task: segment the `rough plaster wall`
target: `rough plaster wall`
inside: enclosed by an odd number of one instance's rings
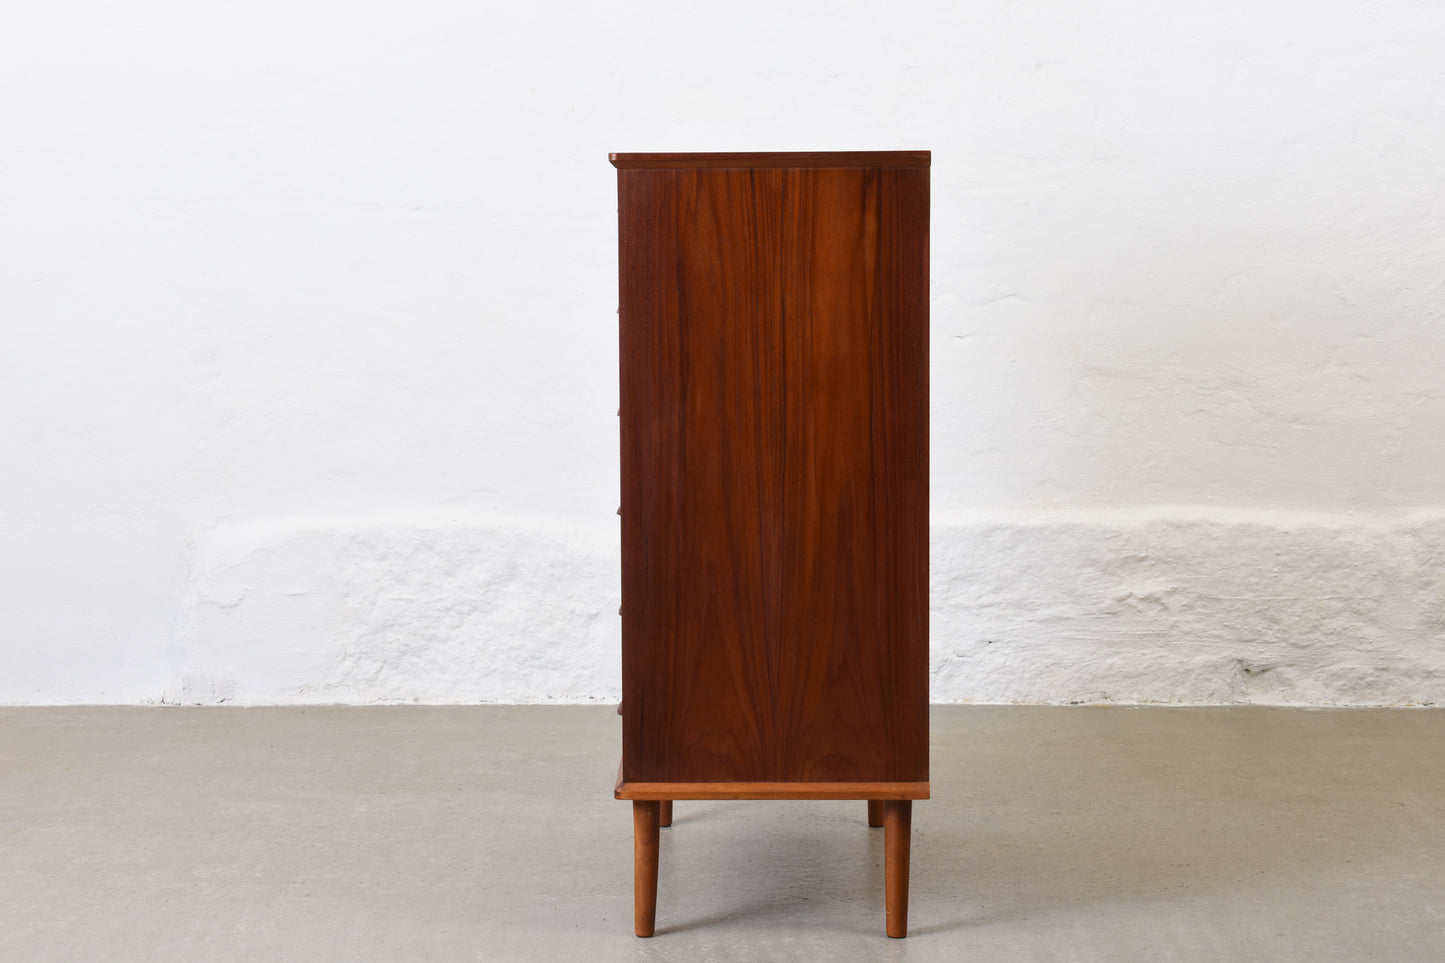
[[[933,701],[1323,704],[1436,704],[1445,681],[1445,515],[1415,515],[1352,521],[1333,514],[1164,510],[1127,513],[956,514],[935,520],[932,567]],[[619,694],[615,527],[563,528],[543,521],[449,516],[284,521],[217,531],[200,549],[184,608],[170,702],[542,702],[615,701]]]
[[[0,9],[0,694],[0,702],[584,700],[616,697],[615,194],[608,150],[927,148],[933,149],[934,697],[946,700],[1431,703],[1445,695],[1440,530],[1445,455],[1442,158],[1445,150],[1445,9],[1429,4],[1192,2],[1095,4],[744,2],[716,11],[682,4],[206,4],[66,2]]]
[[[198,549],[175,651],[176,676],[163,701],[191,703],[254,702],[576,702],[618,697],[619,673],[617,546],[615,530],[565,527],[546,519],[495,518],[448,515],[278,520],[218,528]]]
[[[1147,512],[1042,514],[1024,520],[957,515],[942,522],[935,530],[932,673],[934,701],[1327,704],[1437,704],[1445,691],[1445,591],[1445,516],[1421,514],[1372,520],[1329,515],[1165,509]]]

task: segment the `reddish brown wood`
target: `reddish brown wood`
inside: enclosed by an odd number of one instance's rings
[[[777,702],[782,711],[783,769],[792,779],[927,780],[927,553],[928,518],[927,169],[792,171],[784,195],[785,222],[799,226],[784,235],[782,283],[787,295],[782,369],[785,384],[804,388],[784,407],[781,594],[784,599],[779,639],[796,640],[778,661]]]
[[[885,849],[886,931],[889,937],[902,938],[907,936],[909,877],[911,838],[911,801],[886,801],[884,815]]]
[[[817,800],[926,799],[930,797],[929,783],[881,782],[862,783],[800,782],[644,783],[619,781],[615,788],[615,798],[627,800],[644,799],[656,800],[677,799],[813,799]]]
[[[657,827],[674,799],[769,798],[867,799],[871,825],[884,807],[889,935],[905,933],[910,800],[927,797],[928,331],[929,154],[924,152],[816,154],[612,154],[619,185],[623,597],[623,758],[615,795],[633,801],[638,850],[638,934],[650,936],[655,912]]]
[[[619,170],[621,275],[624,778],[627,783],[923,782],[927,780],[928,169],[820,167]]]
[[[884,822],[884,800],[878,799],[870,799],[867,804],[867,813],[868,825],[872,828],[877,828],[883,826]]]
[[[633,801],[634,834],[634,904],[635,934],[640,937],[654,936],[656,908],[659,853],[659,803],[655,801]]]
[[[928,168],[931,164],[931,153],[927,151],[855,151],[851,152],[749,152],[691,153],[613,153],[609,155],[610,162],[619,169],[779,168],[846,167],[860,168],[917,167]]]
[[[663,827],[671,827],[673,820],[673,805],[672,800],[659,800],[659,825]]]

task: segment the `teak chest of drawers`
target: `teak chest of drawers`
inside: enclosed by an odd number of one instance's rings
[[[905,936],[911,801],[928,798],[928,380],[929,152],[760,154],[612,154],[619,190],[622,529],[623,753],[615,797],[634,801],[636,934],[654,932],[659,825],[669,825],[673,799],[867,799],[870,825],[885,825],[887,933]]]

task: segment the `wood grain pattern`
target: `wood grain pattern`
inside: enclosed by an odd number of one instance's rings
[[[614,167],[621,169],[738,168],[747,168],[872,167],[877,168],[900,167],[930,167],[931,151],[863,151],[835,152],[789,152],[651,153],[611,153],[609,158]]]
[[[899,152],[893,165],[848,166],[842,161],[754,163],[750,170],[723,163],[631,163],[642,155],[613,155],[619,174],[623,595],[623,783],[635,798],[741,798],[678,792],[677,785],[752,787],[751,799],[778,785],[836,793],[839,786],[871,786],[864,793],[813,798],[899,798],[876,790],[879,784],[923,785],[927,782],[928,176],[926,152]],[[667,784],[664,795],[635,795],[647,784]]]

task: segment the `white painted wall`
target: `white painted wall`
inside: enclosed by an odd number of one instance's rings
[[[933,149],[935,700],[1403,703],[1445,699],[1445,56],[1445,10],[1432,3],[995,3],[467,4],[458,2],[197,4],[63,0],[0,9],[0,703],[614,700],[617,696],[615,243],[613,150]]]

